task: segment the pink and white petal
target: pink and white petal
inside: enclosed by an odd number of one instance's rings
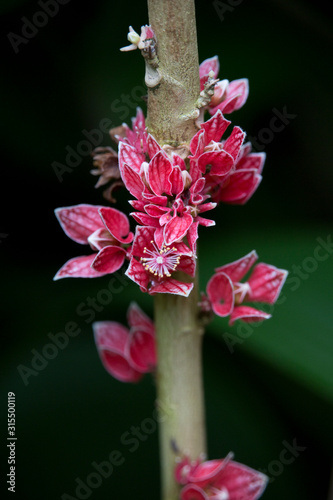
[[[180,243],[175,243],[172,245],[176,248],[177,252],[178,253],[184,255],[184,256],[193,257],[193,251],[183,242],[178,242]]]
[[[271,318],[271,315],[262,311],[256,309],[249,306],[245,306],[241,305],[234,308],[234,309],[230,317],[229,323],[231,327],[236,320],[241,320],[247,323],[260,321]]]
[[[138,130],[143,132],[145,129],[145,117],[143,112],[141,108],[137,106],[136,111],[136,117],[134,118],[132,118],[132,126],[133,130],[138,129]]]
[[[211,202],[208,203],[199,205],[200,214],[201,213],[203,213],[209,211],[213,209],[217,206],[217,203]]]
[[[216,222],[214,220],[208,219],[198,216],[195,219],[199,224],[205,227],[211,227],[216,225]]]
[[[161,147],[160,146],[154,137],[150,134],[148,134],[147,145],[148,150],[148,154],[151,160],[159,151],[161,151]]]
[[[207,166],[211,167],[210,172],[211,175],[222,176],[228,175],[230,171],[234,164],[234,160],[233,156],[226,151],[222,149],[222,150],[210,152],[203,153],[200,157],[198,161],[198,165],[201,172],[205,174]]]
[[[147,214],[139,212],[133,212],[130,214],[134,219],[135,221],[144,226],[149,226],[156,227],[156,228],[160,227],[159,221],[155,218],[154,218]]]
[[[142,156],[138,153],[134,147],[123,142],[119,142],[119,147],[118,155],[119,161],[119,165],[120,171],[125,163],[127,165],[136,173],[139,174],[142,162]]]
[[[182,171],[186,170],[186,164],[183,158],[181,158],[178,154],[174,153],[172,153],[171,157],[172,165],[174,166],[178,166],[181,170]]]
[[[201,129],[194,135],[190,143],[190,150],[191,154],[195,156],[196,158],[202,154],[204,150],[206,143],[205,135],[205,131]]]
[[[150,187],[154,194],[158,196],[167,195],[171,195],[171,183],[169,179],[172,171],[172,166],[170,161],[161,150],[153,158],[150,162],[148,168],[148,176],[147,180]]]
[[[164,207],[167,206],[168,200],[167,196],[159,196],[149,192],[145,185],[145,188],[142,195],[143,199],[150,203],[162,206]]]
[[[241,258],[237,260],[215,269],[216,273],[222,272],[228,275],[229,277],[234,283],[240,281],[247,273],[258,258],[258,256],[255,249],[248,254]]]
[[[208,144],[212,141],[216,142],[220,142],[222,136],[227,128],[231,122],[225,118],[219,109],[214,115],[214,116],[205,122],[201,124],[201,128],[205,130],[206,134],[206,143]]]
[[[209,74],[210,70],[214,72],[214,77],[216,78],[219,72],[219,67],[220,69],[218,56],[213,56],[213,57],[205,59],[199,66],[199,73],[200,77],[204,76]]]
[[[171,183],[171,193],[174,195],[178,195],[182,193],[184,189],[185,185],[184,178],[182,175],[181,170],[179,166],[174,166],[171,172],[169,179]]]
[[[227,91],[226,101],[228,101],[228,105],[224,109],[224,113],[230,113],[241,108],[245,103],[248,97],[249,91],[249,84],[248,79],[244,78],[245,79],[240,79],[232,81],[229,84]]]
[[[166,214],[170,212],[170,208],[165,207],[161,207],[157,205],[153,204],[147,204],[149,205],[145,205],[145,212],[151,217],[155,218],[159,218]]]
[[[212,306],[213,312],[219,316],[224,317],[230,315],[233,309],[234,305],[234,294],[233,285],[231,280],[225,273],[219,273],[212,276],[207,285],[207,294]]]
[[[193,201],[193,197],[198,194],[204,189],[205,185],[205,178],[203,177],[201,177],[195,181],[192,185],[190,189],[190,192],[192,196],[191,199],[191,201]]]
[[[99,353],[102,363],[107,372],[111,375],[118,380],[122,382],[138,382],[142,377],[144,375],[133,368],[125,356],[117,352],[107,349],[101,349]]]
[[[94,322],[92,326],[93,326],[94,336],[95,342],[98,350],[107,348],[112,350],[116,352],[124,354],[128,340],[129,334],[129,330],[121,324],[117,322],[109,321],[101,321],[99,322]]]
[[[144,189],[144,185],[138,173],[131,169],[127,164],[123,164],[123,165],[120,169],[121,176],[126,188],[136,199],[141,200],[142,198],[142,194]]]
[[[165,240],[165,244],[168,246],[175,242],[182,239],[186,234],[189,228],[193,222],[193,218],[189,213],[185,213],[181,216],[175,216],[165,225],[164,234]]]
[[[91,265],[95,258],[97,254],[96,253],[88,256],[81,256],[73,258],[66,262],[60,269],[56,274],[53,279],[54,281],[64,278],[72,277],[77,278],[93,278],[103,276],[106,274],[103,272],[99,272],[93,269]]]
[[[140,328],[150,332],[152,334],[154,334],[155,330],[153,321],[143,312],[136,302],[131,302],[127,312],[127,316],[128,324],[133,328]]]
[[[255,169],[259,175],[261,173],[263,169],[266,157],[266,153],[252,153],[246,156],[242,156],[242,158],[237,161],[236,169],[238,170],[243,169]]]
[[[169,278],[165,280],[166,281],[153,283],[149,291],[149,295],[154,295],[158,293],[165,293],[174,294],[186,297],[188,297],[193,288],[193,283],[184,283],[172,278]]]
[[[225,151],[229,153],[234,159],[236,161],[240,151],[246,134],[245,133],[240,127],[236,126],[237,127],[234,127],[232,132],[228,139],[226,141],[223,147]]]
[[[155,229],[154,236],[154,240],[158,248],[163,248],[161,247],[165,244],[164,237],[164,227],[159,227]]]
[[[124,262],[126,254],[126,250],[120,247],[114,246],[106,246],[97,254],[94,260],[91,265],[94,270],[104,274],[109,274],[114,272],[120,269]]]
[[[268,477],[262,473],[252,469],[242,464],[232,461],[230,461],[221,475],[219,479],[214,485],[214,487],[221,488],[223,487],[227,489],[229,496],[228,500],[257,500],[262,494],[268,482]]]
[[[180,499],[183,500],[209,500],[209,498],[207,494],[202,489],[197,486],[193,484],[188,484],[181,490],[180,495]]]
[[[148,290],[148,286],[150,279],[149,273],[145,270],[142,264],[132,257],[128,268],[125,273],[126,276],[139,285],[141,290],[145,292],[149,291]]]
[[[222,187],[219,197],[219,201],[225,203],[242,205],[246,203],[251,197],[254,193],[262,180],[262,176],[258,174],[255,170],[238,170],[230,175],[229,181],[226,185]]]
[[[184,256],[180,256],[180,261],[177,267],[177,271],[181,271],[189,275],[189,276],[194,277],[195,275],[196,265],[196,261],[194,257]]]
[[[110,232],[113,237],[119,242],[123,244],[128,244],[132,242],[134,236],[130,229],[129,221],[126,215],[120,211],[110,207],[103,207],[99,209],[100,216],[106,227]]]
[[[198,226],[199,224],[196,220],[190,227],[188,230],[187,234],[187,238],[189,246],[195,257],[196,253],[196,242],[198,238]]]
[[[155,368],[157,363],[156,346],[156,342],[154,336],[149,332],[141,328],[133,328],[130,333],[127,349],[128,357],[133,368],[142,373],[152,372]]]
[[[144,212],[142,211],[144,211],[145,204],[146,203],[140,200],[128,200],[129,204],[136,210]]]
[[[68,237],[80,244],[88,244],[88,237],[98,229],[102,228],[103,224],[100,218],[98,211],[101,207],[87,204],[80,204],[78,205],[58,208],[55,210],[55,214],[62,228]]]
[[[247,300],[272,304],[276,302],[288,274],[288,271],[279,269],[274,266],[263,263],[258,263],[255,267],[251,275],[248,280],[248,284],[250,285],[250,289],[246,297]]]
[[[201,488],[205,488],[209,484],[214,484],[216,477],[225,469],[229,462],[229,456],[225,459],[221,459],[211,460],[205,461],[200,464],[189,473],[187,478],[189,483],[194,483]]]
[[[145,247],[150,246],[151,242],[154,238],[155,228],[146,226],[137,226],[136,229],[134,240],[132,248],[132,254],[135,256],[141,257],[144,255],[144,251]]]

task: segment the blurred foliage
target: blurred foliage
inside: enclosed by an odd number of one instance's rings
[[[67,259],[80,253],[80,248],[64,236],[53,214],[54,207],[83,203],[103,203],[100,191],[92,189],[96,179],[90,175],[91,159],[88,153],[79,155],[78,164],[59,181],[52,167],[54,161],[65,164],[68,146],[76,152],[87,131],[98,128],[102,119],[109,118],[114,126],[131,119],[138,104],[144,108],[143,65],[138,53],[121,54],[129,23],[136,29],[148,21],[145,2],[114,3],[100,0],[87,4],[70,0],[15,53],[7,35],[11,32],[21,36],[24,17],[31,21],[40,9],[40,1],[3,1],[0,7],[4,48],[1,83],[2,107],[1,135],[3,144],[2,166],[7,178],[1,185],[2,219],[0,233],[8,235],[0,240],[3,286],[2,338],[3,344],[1,389],[4,396],[1,415],[1,429],[5,429],[6,392],[15,391],[17,404],[17,498],[60,499],[63,492],[75,496],[75,478],[85,479],[94,470],[91,462],[107,460],[112,450],[120,450],[125,460],[100,487],[92,491],[91,498],[158,498],[159,480],[157,431],[146,437],[132,454],[120,437],[153,415],[155,391],[150,377],[136,386],[118,383],[106,374],[100,364],[92,341],[91,324],[78,314],[78,307],[107,287],[109,279],[52,281],[52,276]],[[250,95],[246,106],[230,118],[247,131],[250,138],[260,137],[278,109],[297,116],[263,148],[267,155],[263,184],[246,207],[222,206],[215,212],[217,227],[207,230],[202,227],[200,242],[200,277],[202,290],[216,267],[256,249],[261,260],[289,270],[292,280],[286,283],[281,303],[275,306],[272,319],[249,330],[216,318],[208,328],[204,346],[204,364],[209,454],[213,459],[234,450],[237,460],[263,470],[277,471],[281,451],[294,440],[307,449],[273,478],[263,498],[270,500],[289,498],[307,500],[327,498],[333,443],[331,424],[333,416],[332,254],[320,262],[313,257],[320,237],[325,242],[331,233],[333,176],[331,164],[332,97],[328,83],[329,54],[332,47],[332,20],[325,4],[306,0],[242,1],[221,19],[211,2],[196,1],[200,60],[218,54],[221,63],[220,78],[250,78]],[[62,332],[69,321],[75,321],[82,332],[24,386],[16,366],[31,366],[33,348],[40,353],[49,341],[48,333]],[[141,294],[133,283],[129,283],[96,314],[96,319],[112,319],[124,322],[128,302],[135,299],[152,316],[152,298]],[[119,190],[119,207],[129,213],[126,192]],[[2,446],[1,471],[7,471],[6,450]],[[106,133],[102,145],[112,145]],[[9,185],[14,193],[8,198]]]

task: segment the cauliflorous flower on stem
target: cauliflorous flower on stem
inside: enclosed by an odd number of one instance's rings
[[[261,182],[262,178],[261,174],[263,169],[266,155],[265,153],[251,153],[251,144],[247,143],[241,147],[238,157],[229,175],[221,178],[210,174],[206,175],[206,188],[214,202],[219,203],[237,204],[242,205],[246,203],[252,196]]]
[[[156,228],[155,240],[159,247],[172,245],[188,235],[190,247],[193,252],[197,235],[196,231],[198,223],[206,226],[215,225],[214,221],[202,218],[200,214],[214,208],[217,204],[209,202],[204,203],[209,196],[203,193],[205,182],[203,178],[198,178],[194,183],[187,170],[185,162],[179,155],[172,154],[170,159],[164,151],[160,150],[155,140],[150,135],[147,141],[148,153],[152,158],[149,163],[143,162],[133,147],[123,143],[119,144],[119,167],[123,181],[127,189],[136,199],[130,202],[133,208],[140,211],[131,214],[139,224]]]
[[[98,352],[104,367],[114,377],[123,382],[136,382],[140,380],[144,373],[153,372],[156,366],[156,356],[155,331],[153,323],[148,316],[146,316],[136,303],[132,302],[129,307],[127,315],[130,330],[117,322],[107,321],[96,322],[93,324],[94,336]]]
[[[215,269],[216,274],[209,280],[207,287],[207,294],[214,313],[221,317],[230,316],[230,326],[238,319],[247,322],[259,321],[270,318],[271,315],[247,305],[243,305],[244,302],[261,302],[270,304],[274,304],[278,297],[287,276],[288,272],[265,263],[260,263],[255,266],[247,281],[243,283],[241,281],[249,271],[258,258],[254,250],[240,259]]]
[[[185,485],[181,491],[180,500],[256,500],[261,496],[266,486],[268,478],[263,474],[235,461],[231,460],[233,454],[229,454],[225,459],[204,461],[198,460],[192,462],[186,457],[176,466],[175,471],[176,480],[181,484]]]
[[[122,266],[129,251],[130,245],[133,239],[133,233],[130,232],[129,222],[125,214],[115,209],[107,207],[84,204],[74,206],[59,208],[54,211],[64,232],[74,241],[81,244],[89,244],[92,249],[95,253],[85,256],[81,256],[71,259],[59,270],[54,278],[55,280],[68,277],[96,277],[115,272]]]
[[[230,82],[225,79],[220,81],[215,85],[214,94],[209,105],[209,111],[211,115],[214,115],[218,109],[225,114],[228,114],[241,108],[245,103],[249,94],[248,78],[240,79]],[[204,87],[204,85],[208,79],[211,71],[214,73],[214,77],[217,78],[219,71],[219,63],[218,56],[213,57],[205,60],[199,65],[200,83],[201,91]]]
[[[132,248],[130,264],[125,274],[140,286],[141,291],[146,292],[152,295],[159,293],[167,293],[185,296],[187,297],[193,288],[193,283],[187,283],[180,281],[171,275],[176,271],[181,271],[192,277],[195,275],[195,260],[190,249],[183,243],[175,243],[171,246],[162,245],[160,248],[154,240],[155,227],[137,226]]]
[[[234,127],[228,139],[222,142],[221,139],[224,133],[231,122],[225,118],[219,109],[212,118],[201,124],[201,129],[195,135],[191,141],[190,148],[192,155],[189,156],[190,162],[190,174],[193,182],[202,176],[212,176],[216,181],[221,183],[232,171],[237,160],[244,140],[245,134],[239,126]]]

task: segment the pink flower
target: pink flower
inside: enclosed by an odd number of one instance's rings
[[[219,109],[214,116],[209,120],[201,124],[201,129],[195,135],[191,141],[190,148],[192,155],[189,156],[190,162],[190,174],[193,182],[203,175],[212,177],[219,183],[230,174],[238,158],[245,135],[245,134],[238,126],[234,127],[232,133],[226,141],[220,142],[225,131],[231,122],[225,119]]]
[[[54,211],[64,232],[73,240],[81,244],[89,244],[96,253],[86,256],[82,256],[71,259],[59,270],[54,278],[56,280],[68,277],[96,277],[115,272],[121,267],[128,253],[128,248],[133,239],[133,233],[129,232],[129,222],[125,214],[113,208],[83,204],[73,206],[60,208]]]
[[[184,160],[179,156],[173,153],[170,159],[164,151],[160,149],[154,138],[149,135],[147,141],[148,156],[152,157],[149,163],[143,162],[134,148],[126,144],[120,143],[119,148],[119,167],[124,184],[129,191],[136,199],[130,202],[135,209],[140,211],[131,214],[138,223],[147,226],[155,227],[156,231],[155,239],[160,248],[163,244],[169,246],[181,240],[190,232],[189,238],[192,251],[194,249],[198,224],[207,226],[214,225],[214,221],[202,218],[200,214],[214,208],[217,204],[209,202],[204,203],[209,196],[202,193],[206,180],[197,178],[194,183],[188,172]],[[194,223],[194,228],[190,229]]]
[[[133,147],[140,156],[142,162],[146,160],[147,146],[147,140],[148,136],[145,121],[145,117],[141,108],[137,106],[136,113],[136,117],[132,118],[132,129],[125,123],[118,127],[114,128],[110,130],[110,135],[113,140],[118,143],[122,142],[129,145]]]
[[[193,277],[195,273],[195,261],[191,251],[184,243],[174,243],[172,247],[164,245],[159,247],[154,240],[155,227],[137,226],[132,249],[130,264],[125,274],[140,286],[141,291],[147,292],[152,295],[159,293],[167,293],[181,295],[187,297],[193,288],[193,283],[187,283],[183,282],[171,277],[174,271],[181,271]]]
[[[176,466],[175,473],[176,479],[180,484],[185,485],[181,492],[180,500],[256,500],[261,496],[266,486],[268,478],[263,474],[252,469],[244,465],[231,460],[233,454],[229,454],[225,459],[213,460],[202,462],[199,460],[192,462],[186,457]]]
[[[265,153],[251,153],[251,144],[247,143],[241,147],[238,157],[229,175],[222,178],[208,174],[206,177],[206,188],[210,194],[213,201],[217,203],[221,202],[231,204],[236,204],[243,205],[249,200],[256,190],[262,179],[261,173],[262,173],[266,155]]]
[[[123,382],[136,382],[142,378],[143,374],[154,371],[156,364],[155,332],[153,322],[143,312],[136,303],[131,303],[129,307],[127,316],[130,330],[116,322],[108,321],[95,322],[93,326],[95,341],[97,349],[104,367],[115,378]]]
[[[228,114],[241,108],[245,103],[247,99],[249,91],[248,80],[244,78],[245,79],[240,79],[230,82],[226,80],[219,81],[215,86],[214,95],[209,106],[209,111],[211,115],[214,115],[218,109],[225,114]],[[219,71],[219,61],[217,56],[207,59],[200,64],[199,69],[201,90],[203,90],[205,82],[206,82],[210,71],[214,72],[214,78],[217,78]]]
[[[251,301],[273,304],[277,300],[288,273],[287,271],[279,269],[271,265],[262,263],[256,265],[253,270],[247,281],[243,283],[241,281],[259,257],[254,250],[245,256],[231,263],[215,269],[216,273],[209,281],[207,287],[207,294],[213,310],[219,316],[224,317],[230,315],[230,326],[235,320],[239,319],[245,322],[252,322],[270,318],[271,315],[246,305],[242,305],[244,302]]]

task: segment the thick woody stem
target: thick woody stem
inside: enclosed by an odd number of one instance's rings
[[[148,96],[148,127],[154,137],[163,144],[176,145],[189,142],[198,129],[195,122],[199,114],[195,104],[199,96],[200,89],[199,80],[199,70],[194,0],[148,0],[149,21],[155,33],[157,40],[157,53],[159,61],[158,71],[161,77],[160,82],[154,87],[149,89]]]
[[[204,423],[204,409],[202,384],[201,351],[202,332],[197,322],[198,306],[197,275],[193,289],[188,298],[166,294],[158,294],[155,298],[155,322],[157,338],[158,360],[157,380],[158,404],[162,408],[168,408],[167,417],[161,418],[160,435],[162,480],[162,500],[178,500],[180,489],[175,480],[174,473],[176,450],[195,458],[206,451]],[[184,152],[197,129],[196,120],[200,114],[197,105],[200,90],[194,0],[148,0],[149,22],[155,33],[157,41],[158,73],[158,84],[148,88],[148,128],[160,144],[176,147],[184,145]]]

